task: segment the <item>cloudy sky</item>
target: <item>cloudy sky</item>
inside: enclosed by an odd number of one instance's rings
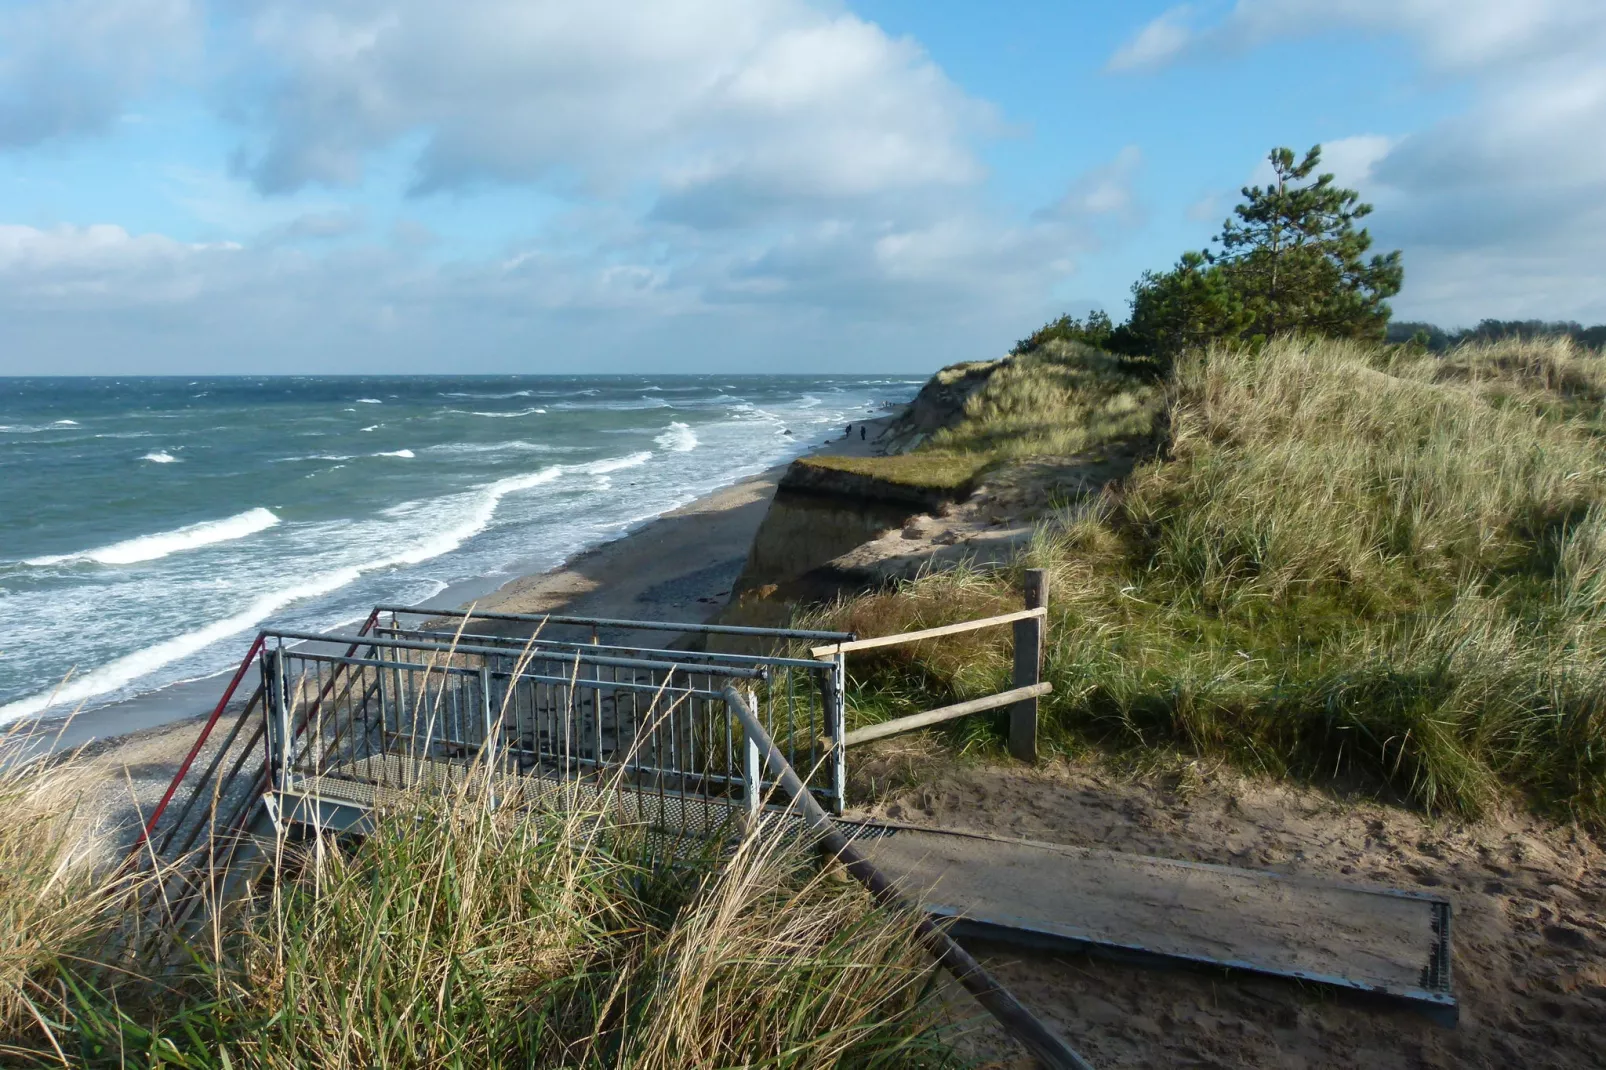
[[[1598,0],[1245,0],[1180,4],[933,0],[230,0],[0,0],[0,374],[453,371],[926,370],[942,362],[995,355],[1053,313],[1102,307],[1119,319],[1133,278],[1207,242],[1271,146],[1325,144],[1328,167],[1378,206],[1370,226],[1382,249],[1403,248],[1407,277],[1396,315],[1459,326],[1486,316],[1606,320],[1606,4]]]

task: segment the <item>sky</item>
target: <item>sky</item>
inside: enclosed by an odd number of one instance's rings
[[[228,0],[0,0],[0,374],[802,372],[926,371],[947,362],[996,356],[1050,317],[1100,308],[1122,319],[1134,279],[1208,243],[1273,146],[1324,146],[1324,167],[1377,207],[1367,222],[1379,250],[1402,249],[1406,274],[1395,317],[1467,326],[1484,317],[1606,320],[1606,4],[1598,0],[1245,0],[1181,4],[930,0]]]

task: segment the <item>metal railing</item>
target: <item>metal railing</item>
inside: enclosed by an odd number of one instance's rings
[[[354,633],[261,632],[143,827],[133,855],[144,860],[230,851],[274,780],[276,755],[291,781],[313,777],[381,791],[404,784],[421,769],[496,759],[499,771],[531,777],[580,777],[625,772],[626,787],[660,794],[745,802],[746,759],[740,727],[722,708],[721,690],[731,682],[743,686],[796,767],[809,771],[812,792],[824,807],[839,813],[844,799],[842,661],[602,643],[609,632],[732,637],[778,650],[806,641],[849,641],[846,633],[569,616],[470,613],[378,606]],[[255,662],[262,682],[234,712],[229,705]],[[538,638],[466,630],[469,624],[534,631]],[[445,618],[464,623],[456,631],[424,624]]]

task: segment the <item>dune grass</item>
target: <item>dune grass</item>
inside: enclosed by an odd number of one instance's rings
[[[858,886],[821,873],[817,858],[771,829],[754,831],[729,858],[707,849],[670,868],[639,829],[617,825],[605,811],[492,811],[481,793],[411,795],[379,815],[376,832],[360,841],[281,842],[270,879],[258,898],[192,939],[177,971],[95,957],[131,919],[114,911],[66,911],[56,895],[51,910],[16,913],[10,884],[0,892],[33,953],[4,959],[8,990],[35,994],[34,1011],[18,1014],[14,1000],[0,1030],[6,1066],[214,1068],[557,1067],[671,1070],[694,1066],[939,1067],[953,1062],[939,1034],[932,964],[915,937],[914,919],[876,907]],[[16,853],[19,872],[34,873],[54,855]],[[7,827],[21,796],[0,792],[0,827]]]
[[[1181,361],[1167,384],[1167,453],[1137,468],[1119,493],[1062,510],[1012,572],[947,572],[844,604],[826,614],[832,624],[875,635],[1014,607],[1021,567],[1046,567],[1054,579],[1044,729],[1051,746],[1223,757],[1251,770],[1369,786],[1430,809],[1470,814],[1515,798],[1556,816],[1606,824],[1606,448],[1599,436],[1606,359],[1561,340],[1472,344],[1440,356],[1336,342],[1284,340],[1257,352],[1219,349]],[[868,721],[990,690],[1007,678],[1007,635],[867,657],[855,665],[858,716]],[[975,718],[950,732],[971,745],[995,739],[985,719]]]
[[[986,472],[1019,460],[1073,455],[1150,433],[1163,406],[1163,387],[1129,359],[1113,356],[1074,342],[1054,341],[1026,354],[1000,361],[956,366],[939,374],[937,378],[987,374],[986,382],[966,401],[963,419],[957,426],[941,429],[910,452],[878,457],[809,457],[799,463],[862,474],[893,483],[944,491],[968,490]]]

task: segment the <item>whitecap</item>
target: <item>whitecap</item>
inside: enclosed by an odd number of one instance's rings
[[[376,453],[375,456],[386,457],[392,457],[410,459],[414,458],[415,454],[411,449],[403,449],[395,451],[388,451]]]
[[[176,463],[177,458],[165,451],[156,451],[143,455],[142,460],[162,464]]]
[[[513,418],[545,413],[546,409],[536,408],[529,408],[520,411],[510,412],[473,411],[465,410],[447,410],[452,413],[494,418]]]
[[[466,517],[458,526],[441,531],[401,552],[316,575],[308,581],[260,596],[239,613],[153,645],[117,659],[59,687],[55,691],[37,694],[0,707],[0,723],[42,712],[52,706],[75,706],[89,699],[116,690],[141,677],[253,627],[288,604],[328,594],[357,580],[365,573],[422,562],[450,552],[489,525],[501,500],[508,495],[549,483],[563,475],[563,468],[552,466],[536,472],[507,477],[454,500],[469,499],[451,515]]]
[[[511,452],[515,451],[547,453],[552,452],[567,452],[578,447],[562,447],[519,440],[513,440],[497,443],[444,443],[426,447],[426,451],[453,453],[480,453]]]
[[[693,450],[700,444],[696,433],[685,423],[674,420],[664,432],[655,438],[655,442],[665,449],[677,452],[688,452]]]
[[[54,421],[53,426],[79,426],[77,421],[70,419],[64,419],[60,420]]]
[[[84,562],[111,565],[123,565],[159,559],[180,552],[249,536],[279,523],[279,518],[268,509],[258,507],[222,520],[202,522],[169,531],[127,540],[104,547],[70,554],[46,556],[24,560],[24,565],[43,566]]]
[[[617,458],[613,458],[574,466],[573,471],[595,475],[599,475],[627,468],[638,466],[647,462],[653,455],[651,451],[643,451]]]
[[[372,425],[359,429],[364,432],[371,432],[384,425]]]
[[[355,400],[357,404],[369,404],[378,405],[383,404],[382,399],[370,398],[360,398]]]

